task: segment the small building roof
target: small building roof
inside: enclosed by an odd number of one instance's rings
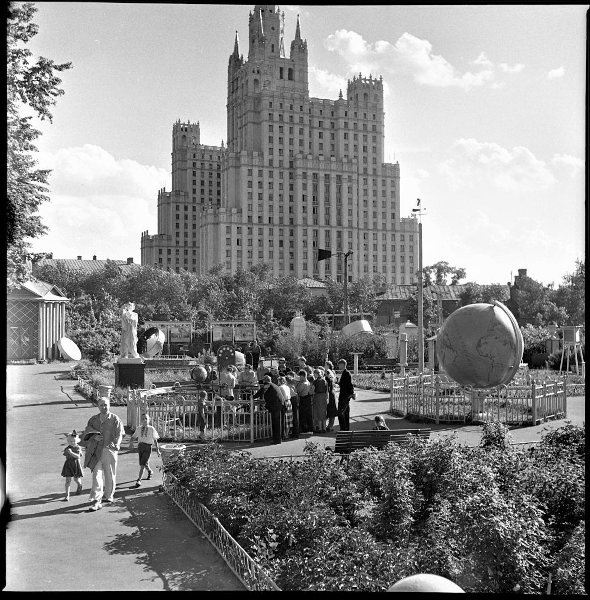
[[[436,301],[439,297],[442,301],[460,301],[460,294],[468,287],[464,284],[446,285],[433,284],[424,288],[424,296]],[[415,284],[395,284],[387,287],[386,291],[382,294],[377,296],[377,300],[405,300],[416,294],[417,289]],[[507,300],[510,296],[509,285],[503,285],[503,296],[500,300]],[[492,286],[484,285],[480,285],[484,289]]]
[[[390,284],[387,288],[383,293],[377,295],[376,299],[380,301],[385,300],[405,300],[410,298],[416,291],[416,284]]]
[[[42,258],[32,266],[34,271],[39,267],[48,265],[53,266],[61,265],[70,271],[76,271],[82,274],[87,275],[97,272],[105,268],[109,262],[114,263],[118,266],[122,274],[131,274],[141,266],[135,263],[124,260],[101,260],[79,259],[56,259]]]
[[[324,282],[310,278],[304,278],[298,280],[298,283],[303,284],[305,287],[310,288],[324,288],[326,287]]]
[[[40,300],[47,301],[68,301],[67,297],[56,285],[38,280],[31,280],[21,284],[7,294],[7,300],[32,300],[36,301]]]

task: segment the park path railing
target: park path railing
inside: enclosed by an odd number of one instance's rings
[[[419,420],[449,423],[469,421],[479,423],[498,421],[510,425],[535,425],[550,418],[565,418],[567,414],[567,380],[538,383],[533,380],[528,384],[522,383],[483,390],[477,390],[461,386],[444,375],[431,373],[423,376],[391,377],[390,412],[404,417],[411,416]]]
[[[162,438],[187,441],[200,439],[200,431],[197,425],[197,395],[200,389],[178,388],[172,390],[168,388],[155,388],[150,390],[129,390],[127,401],[127,426],[133,429],[137,427],[142,413],[148,414],[154,426]],[[265,408],[265,400],[253,398],[255,390],[251,388],[238,389],[234,389],[235,400],[228,400],[211,390],[207,392],[208,398],[204,403],[205,423],[206,421],[205,439],[214,439],[220,441],[245,442],[251,443],[272,438],[271,415]]]
[[[166,493],[215,548],[232,571],[249,591],[280,591],[279,587],[226,530],[215,516],[202,504],[195,499],[186,488],[179,484],[178,480],[171,473],[164,471],[163,476],[163,487]]]

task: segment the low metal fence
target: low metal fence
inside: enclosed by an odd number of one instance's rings
[[[148,390],[129,390],[127,402],[127,425],[133,429],[139,425],[142,412],[149,415],[154,426],[162,438],[186,441],[203,439],[197,423],[197,395],[200,390],[187,388],[178,388],[172,391],[165,388]],[[261,399],[254,399],[254,390],[235,391],[235,400],[228,400],[211,391],[208,392],[208,399],[204,401],[205,426],[204,439],[220,441],[245,442],[251,443],[272,438],[271,415],[265,408],[265,401]]]
[[[390,412],[402,416],[411,416],[418,420],[450,423],[467,421],[483,423],[497,421],[510,425],[534,425],[551,418],[565,418],[567,414],[567,384],[565,380],[539,384],[533,380],[529,385],[505,385],[485,390],[477,390],[461,386],[444,375],[429,374],[421,377],[417,376],[391,379]]]
[[[232,571],[249,591],[280,591],[279,587],[247,553],[225,529],[218,520],[205,506],[194,499],[186,488],[179,484],[176,478],[168,472],[164,472],[163,479],[163,488],[168,495],[190,520],[203,534],[215,548]]]

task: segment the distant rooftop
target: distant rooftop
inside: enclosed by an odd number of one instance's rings
[[[446,285],[433,284],[424,288],[424,296],[432,300],[436,300],[439,298],[444,301],[460,301],[460,294],[468,287],[464,284]],[[377,297],[378,300],[406,300],[416,293],[416,284],[400,284],[398,285],[390,285],[385,292]],[[503,285],[504,291],[503,296],[500,300],[508,300],[510,296],[509,285]],[[484,289],[491,286],[483,285],[480,286]]]
[[[310,278],[303,278],[298,280],[298,282],[308,288],[324,288],[326,287],[324,282]]]
[[[52,266],[56,267],[60,265],[71,271],[76,271],[86,275],[104,269],[109,262],[114,263],[118,266],[122,274],[131,274],[141,266],[133,262],[133,257],[126,260],[110,260],[112,259],[99,260],[95,258],[91,259],[83,259],[79,257],[76,259],[63,259],[43,258],[33,264],[33,274],[39,267],[46,266]]]

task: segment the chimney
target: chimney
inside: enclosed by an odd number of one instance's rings
[[[128,256],[127,261],[128,266],[129,264],[133,264],[134,260],[133,262],[133,257],[129,257]]]
[[[77,256],[77,260],[82,260],[82,256]]]
[[[95,256],[94,254],[92,259],[96,261],[97,259],[96,254]]]
[[[527,269],[518,269],[518,276],[521,277],[527,277]]]

